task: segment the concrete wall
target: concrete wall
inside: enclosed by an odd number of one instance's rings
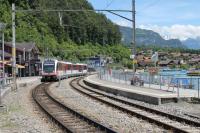
[[[161,98],[154,97],[140,94],[129,92],[128,92],[121,90],[108,87],[100,85],[95,84],[85,79],[84,78],[84,82],[85,84],[94,88],[97,89],[110,93],[115,94],[113,95],[118,95],[123,96],[128,98],[137,100],[146,102],[152,104],[158,105],[161,104]]]

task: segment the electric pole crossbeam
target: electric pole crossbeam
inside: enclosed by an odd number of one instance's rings
[[[113,12],[127,12],[131,13],[133,11],[131,10],[106,10],[96,9],[92,10],[82,9],[65,9],[67,10],[63,9],[62,10],[56,9],[48,9],[40,10],[34,9],[22,10],[18,9],[14,11],[19,12],[93,12],[97,11],[98,12],[110,12],[108,11]]]

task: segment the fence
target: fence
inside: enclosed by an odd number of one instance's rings
[[[4,88],[4,86],[8,86],[8,85],[12,84],[13,78],[0,78],[0,88]]]
[[[135,74],[136,79],[137,79],[138,83],[136,84],[135,85],[147,88],[159,89],[170,92],[177,93],[177,97],[179,97],[181,95],[187,93],[185,94],[191,95],[194,97],[200,97],[200,91],[199,93],[200,87],[200,77],[189,77],[184,74],[178,74],[174,75],[170,74],[164,75],[165,74],[151,75],[147,72],[145,73]],[[124,84],[131,85],[131,79],[133,79],[133,73],[129,72],[126,72],[122,70],[116,70],[103,69],[99,70],[99,78],[105,80],[118,83]],[[142,83],[142,84],[140,83],[141,81]]]
[[[13,78],[0,78],[0,106],[2,106],[2,90],[6,88],[5,87],[11,84],[12,84],[12,82]]]

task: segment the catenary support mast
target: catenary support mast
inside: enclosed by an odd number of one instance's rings
[[[16,46],[15,43],[16,42],[15,38],[16,40],[15,35],[16,35],[15,32],[15,5],[16,4],[12,3],[12,75],[14,84],[13,85],[13,90],[16,90],[17,89],[16,78]]]
[[[135,21],[136,23],[135,18],[135,0],[132,0],[132,53],[133,57],[132,55],[133,59],[133,77],[135,75],[135,71],[136,67],[135,64],[136,64],[135,60],[136,52],[136,48],[135,33]]]

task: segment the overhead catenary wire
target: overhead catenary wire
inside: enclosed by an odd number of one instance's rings
[[[110,13],[120,17],[127,20],[131,22],[132,22],[134,21],[130,19],[119,14],[115,13],[111,11],[107,11]]]

